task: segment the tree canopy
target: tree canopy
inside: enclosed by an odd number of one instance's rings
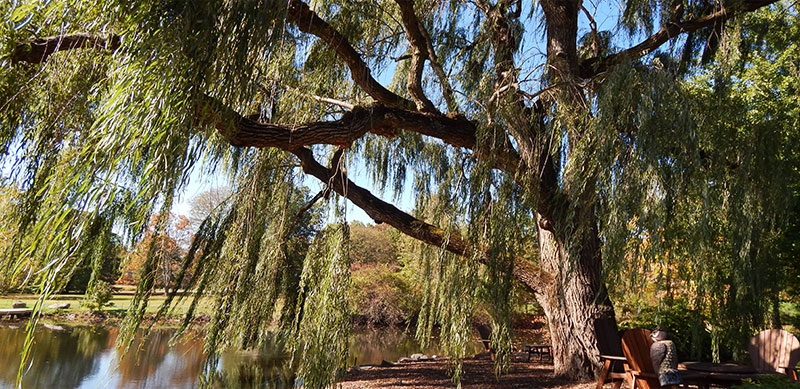
[[[585,377],[597,369],[603,349],[618,348],[615,315],[608,288],[639,281],[640,267],[661,269],[662,285],[685,285],[694,306],[710,311],[720,329],[733,312],[747,312],[748,328],[765,326],[783,279],[780,272],[759,270],[785,262],[786,210],[797,209],[798,35],[796,3],[771,0],[583,2],[579,1],[457,0],[262,1],[258,0],[93,1],[28,1],[3,2],[0,29],[0,140],[4,161],[22,192],[14,237],[4,253],[4,284],[36,283],[44,296],[54,290],[56,275],[94,245],[91,218],[73,218],[76,211],[102,216],[104,231],[122,230],[130,243],[146,231],[150,214],[167,215],[193,168],[203,163],[208,174],[229,176],[233,195],[202,224],[176,278],[216,302],[205,345],[210,354],[222,347],[258,347],[277,313],[282,335],[301,362],[299,376],[310,388],[329,384],[343,363],[348,312],[343,301],[349,280],[348,229],[342,203],[349,200],[373,218],[429,245],[420,249],[426,294],[418,332],[423,339],[435,323],[455,360],[470,334],[468,316],[480,300],[489,304],[499,371],[509,361],[509,302],[515,283],[533,292],[548,317],[557,375]],[[127,344],[142,318],[160,256],[151,244],[122,338]],[[397,200],[402,191],[413,191],[416,211],[408,214],[380,197],[388,192]],[[372,178],[377,195],[349,180],[347,170],[361,165]],[[323,229],[319,212],[305,212],[323,198],[333,222]],[[314,197],[304,186],[307,175],[321,181],[326,188]],[[162,217],[152,232],[159,236],[169,223]]]

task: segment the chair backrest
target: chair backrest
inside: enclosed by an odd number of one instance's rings
[[[622,346],[624,354],[631,369],[644,373],[650,373],[655,374],[650,357],[650,348],[654,341],[650,336],[651,330],[641,329],[630,329],[623,333],[622,340]]]
[[[777,373],[786,374],[785,369],[780,367],[795,367],[800,360],[800,341],[790,333],[784,330],[776,329],[771,329],[762,331],[752,338],[749,344],[748,349],[753,366],[758,372],[765,373]]]
[[[651,331],[644,329],[632,329],[624,332],[622,336],[622,348],[630,369],[638,371],[640,373],[637,380],[636,387],[643,389],[661,388],[657,375],[652,365],[652,361],[650,357],[650,347],[654,343],[650,335]]]

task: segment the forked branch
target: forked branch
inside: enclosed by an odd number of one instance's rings
[[[407,86],[409,93],[414,100],[419,111],[426,112],[438,113],[438,111],[432,102],[428,99],[424,93],[422,85],[422,79],[425,60],[429,57],[428,48],[425,37],[422,33],[423,29],[414,11],[414,0],[394,0],[400,6],[403,24],[411,47],[412,55],[408,77]]]
[[[344,36],[322,19],[303,2],[299,0],[289,0],[287,15],[287,19],[302,31],[316,36],[328,44],[347,65],[356,84],[377,101],[390,107],[399,108],[411,108],[416,105],[408,100],[399,96],[385,88],[371,74],[370,69]]]

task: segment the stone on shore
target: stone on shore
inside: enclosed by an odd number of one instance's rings
[[[46,328],[52,331],[58,332],[62,332],[67,330],[66,329],[64,326],[46,323],[41,324]]]
[[[12,308],[16,309],[17,308],[26,308],[27,306],[25,302],[19,301],[17,301],[12,303]]]
[[[70,308],[70,303],[55,303],[48,306],[48,309],[66,309]]]

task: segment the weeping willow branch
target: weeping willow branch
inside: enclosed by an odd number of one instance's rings
[[[275,147],[290,151],[296,148],[316,144],[326,144],[344,147],[349,147],[353,141],[369,133],[392,137],[396,135],[396,129],[403,129],[434,137],[454,146],[472,149],[476,146],[475,126],[463,117],[453,118],[441,115],[430,115],[381,105],[369,106],[356,106],[350,111],[344,114],[341,119],[333,121],[322,121],[293,125],[284,125],[258,122],[255,118],[243,117],[234,111],[209,98],[207,102],[206,110],[199,114],[217,122],[216,127],[224,138],[233,146],[248,147]]]
[[[98,48],[113,51],[120,47],[121,41],[119,35],[112,35],[104,36],[92,33],[74,33],[38,38],[16,46],[11,57],[12,63],[24,62],[37,64],[45,62],[50,55],[60,51],[82,48]]]
[[[358,85],[368,94],[382,104],[396,108],[414,108],[414,103],[395,94],[384,87],[372,76],[369,68],[345,37],[311,10],[308,5],[299,0],[290,0],[288,5],[287,18],[291,23],[296,25],[301,31],[314,35],[326,42],[330,47],[334,49],[341,59],[345,61],[351,72],[354,82]]]
[[[378,105],[365,107],[356,106],[338,120],[313,122],[294,125],[284,125],[259,122],[256,117],[244,117],[212,97],[205,97],[196,115],[202,120],[213,123],[221,135],[233,146],[262,148],[272,147],[295,153],[301,160],[304,171],[326,182],[334,175],[329,170],[315,161],[310,151],[304,147],[316,144],[326,144],[347,148],[357,139],[369,133],[385,136],[395,136],[397,130],[401,129],[436,138],[450,145],[475,150],[477,157],[491,160],[494,167],[499,169],[514,177],[522,164],[519,157],[513,149],[497,149],[484,152],[477,146],[476,126],[463,116],[420,113],[401,108]],[[334,178],[333,189],[363,209],[377,221],[384,222],[417,239],[438,246],[447,243],[447,250],[463,256],[471,255],[471,244],[460,237],[447,236],[444,230],[418,220],[376,197],[366,190],[337,174]],[[517,278],[530,289],[536,290],[542,281],[542,274],[520,262],[515,270]],[[42,63],[47,57],[26,57],[25,62]],[[72,40],[66,36],[62,36],[62,40]],[[524,184],[536,186],[536,182]]]
[[[342,175],[336,174],[316,161],[310,149],[303,148],[292,151],[300,160],[303,171],[326,183],[333,176],[332,189],[362,209],[376,222],[389,224],[403,233],[421,241],[447,250],[463,257],[471,257],[477,251],[481,252],[477,257],[483,263],[487,263],[489,256],[485,248],[475,246],[470,242],[458,235],[450,233],[440,228],[418,219],[404,212],[393,205],[380,199],[367,190],[357,185]],[[513,273],[516,279],[532,292],[540,290],[550,276],[541,272],[537,267],[522,261],[515,261]]]
[[[405,28],[412,52],[412,56],[408,75],[407,88],[415,102],[418,110],[425,112],[438,112],[433,103],[428,99],[423,90],[422,81],[425,60],[429,57],[427,40],[422,33],[422,29],[414,11],[414,0],[396,0],[396,3],[400,6],[403,24]]]
[[[579,75],[584,78],[591,78],[605,71],[614,65],[624,61],[639,58],[652,52],[669,40],[683,33],[687,33],[722,22],[745,13],[776,3],[777,0],[752,0],[739,2],[722,8],[715,12],[705,16],[686,21],[669,23],[661,27],[658,32],[632,47],[604,58],[593,57],[585,60],[580,64]]]
[[[274,147],[289,151],[296,148],[316,144],[328,144],[348,148],[353,141],[368,133],[392,137],[396,135],[396,129],[412,131],[439,139],[450,145],[475,150],[477,155],[491,160],[494,167],[514,178],[521,165],[520,156],[511,148],[495,149],[485,153],[477,149],[476,126],[462,115],[446,115],[415,112],[387,104],[364,107],[354,106],[338,120],[286,125],[259,122],[256,116],[244,117],[212,97],[206,96],[197,113],[201,118],[214,123],[222,136],[233,146],[248,147]],[[37,39],[18,44],[13,54],[22,62],[41,64],[47,61],[47,55],[24,55],[37,41],[60,42],[75,42],[84,39],[95,43],[107,38],[97,35],[77,33]],[[111,35],[107,40],[117,44],[104,46],[110,51],[119,47],[120,37]],[[102,48],[101,46],[59,45],[59,50],[88,47]]]

